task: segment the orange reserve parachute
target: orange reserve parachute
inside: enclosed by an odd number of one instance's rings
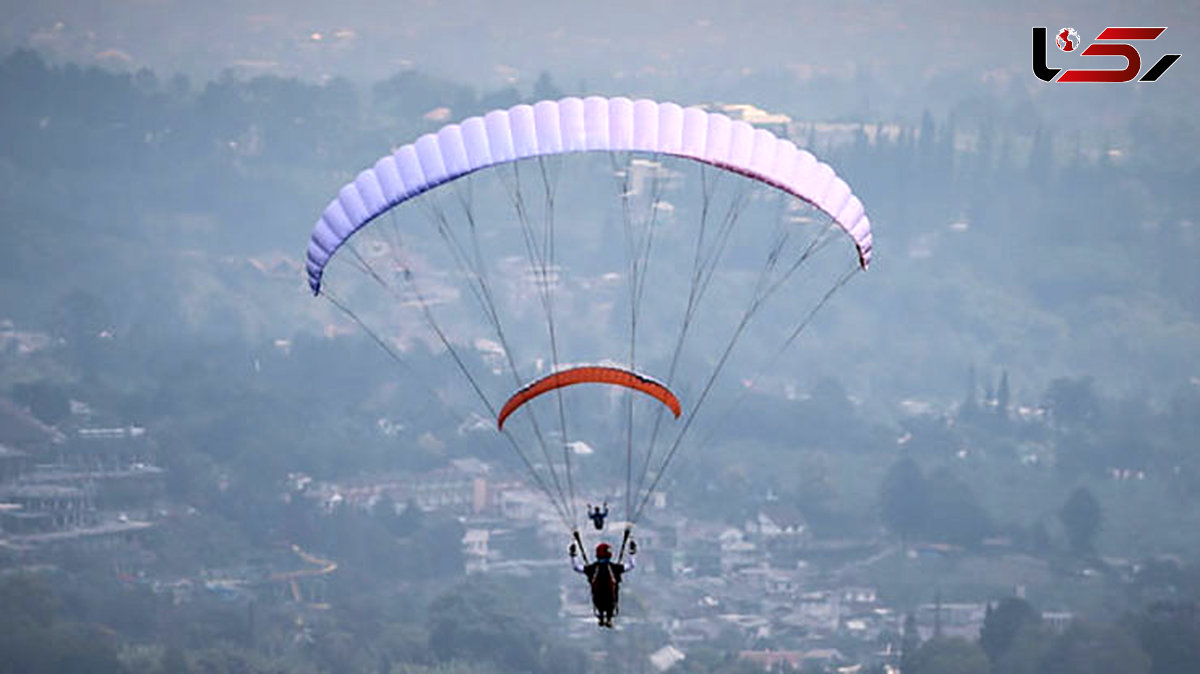
[[[670,410],[677,419],[681,413],[681,406],[676,396],[663,384],[645,375],[621,367],[592,365],[574,367],[556,372],[536,380],[517,391],[506,402],[497,417],[498,430],[503,430],[505,420],[514,412],[527,402],[541,395],[563,387],[584,383],[597,383],[621,386],[644,393],[658,400]]]

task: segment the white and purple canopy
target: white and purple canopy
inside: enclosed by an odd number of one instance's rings
[[[310,288],[319,294],[324,268],[337,249],[360,228],[391,208],[441,184],[491,166],[530,157],[588,151],[632,151],[684,157],[738,173],[773,186],[807,202],[829,215],[854,241],[863,270],[871,263],[872,233],[861,202],[831,168],[789,141],[721,114],[642,99],[590,97],[546,101],[493,111],[426,135],[384,157],[339,190],[314,227],[307,251],[307,272]]]

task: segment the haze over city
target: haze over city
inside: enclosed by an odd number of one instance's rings
[[[0,672],[904,672],[1194,672],[1200,664],[1200,294],[1197,177],[1200,10],[1195,4],[759,2],[215,2],[5,2],[0,44],[0,590]],[[1063,52],[1054,35],[1072,27],[1086,46],[1107,26],[1166,26],[1160,38],[1136,41],[1143,74],[1164,54],[1182,55],[1156,82],[1049,84],[1034,76],[1032,27],[1046,26],[1049,68],[1122,68],[1122,57]],[[598,542],[613,544],[624,564],[638,542],[612,623],[567,549],[593,560]],[[472,116],[490,120],[486,141],[443,130]],[[526,111],[533,139],[519,162],[505,157],[501,137],[519,149]],[[587,516],[602,502],[611,513],[601,530]]]

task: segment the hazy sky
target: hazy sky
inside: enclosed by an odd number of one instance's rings
[[[32,46],[56,58],[121,67],[149,67],[162,74],[183,72],[207,78],[227,67],[244,73],[269,72],[313,78],[344,76],[373,82],[410,65],[485,87],[498,87],[509,81],[526,85],[547,69],[567,88],[620,86],[662,88],[664,79],[711,80],[717,88],[760,70],[787,69],[800,79],[863,72],[892,85],[923,81],[944,70],[971,69],[991,79],[1029,74],[1031,26],[1074,27],[1088,40],[1107,25],[1165,25],[1170,28],[1154,47],[1185,54],[1171,78],[1196,85],[1198,70],[1188,67],[1188,46],[1198,44],[1200,3],[1190,2],[1054,2],[911,2],[758,0],[734,3],[705,0],[612,0],[603,3],[544,0],[438,2],[427,0],[210,0],[199,3],[186,0],[2,0],[5,21],[0,26],[0,48]]]

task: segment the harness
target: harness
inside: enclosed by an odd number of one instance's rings
[[[595,606],[595,599],[597,592],[598,583],[607,582],[609,592],[608,596],[611,601],[611,610],[613,615],[617,615],[619,611],[618,586],[618,582],[611,561],[607,562],[596,562],[596,569],[590,581],[592,587],[594,612],[598,617],[602,614],[601,610]],[[607,577],[602,580],[601,575],[602,571],[600,567],[603,567],[603,574]]]

